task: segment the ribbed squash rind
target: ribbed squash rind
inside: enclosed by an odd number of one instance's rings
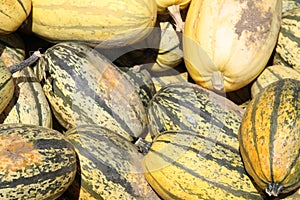
[[[63,42],[55,45],[47,50],[39,60],[35,69],[37,76],[43,79],[43,73],[46,77],[43,89],[55,116],[61,124],[63,126],[68,129],[81,124],[96,124],[107,127],[111,129],[131,141],[133,137],[138,137],[144,130],[148,122],[145,109],[141,99],[135,88],[126,78],[119,69],[101,54],[84,44],[75,42]]]
[[[255,96],[266,87],[272,83],[279,80],[288,78],[295,79],[300,81],[300,72],[292,68],[284,66],[285,65],[272,65],[274,66],[269,66],[264,69],[264,70],[257,78],[253,83],[251,86],[251,94],[252,98]]]
[[[38,199],[42,200],[47,199],[56,199],[65,191],[75,178],[77,164],[76,163],[76,155],[73,147],[62,133],[48,128],[33,125],[15,124],[1,124],[0,127],[0,170],[0,199],[23,199],[34,200]]]
[[[42,89],[41,85],[35,77],[34,73],[30,67],[26,67],[20,71],[16,72],[12,75],[14,83],[14,91],[13,96],[9,103],[0,115],[0,123],[17,123],[30,124],[48,127],[52,127],[52,114],[47,100]],[[19,35],[15,33],[4,35],[0,35],[1,54],[0,57],[6,67],[9,67],[21,63],[25,58],[25,47],[24,43],[22,39]]]
[[[243,110],[227,99],[197,85],[189,83],[174,83],[162,87],[153,98],[148,113],[151,130],[154,135],[153,143],[147,155],[145,155],[143,162],[144,172],[147,180],[163,199],[216,199],[223,197],[229,199],[261,199],[262,197],[256,189],[245,172],[239,152],[239,145],[237,135],[239,127],[243,114]]]
[[[282,11],[281,0],[274,0],[262,1],[258,0],[252,1],[244,1],[228,0],[224,1],[210,0],[204,0],[200,1],[192,1],[189,8],[185,22],[183,36],[183,50],[185,63],[188,71],[195,82],[203,87],[215,90],[224,90],[228,92],[237,90],[245,86],[255,79],[264,68],[268,61],[276,44],[279,30]],[[219,74],[220,77],[215,78],[215,74]]]
[[[11,33],[17,30],[29,15],[31,11],[31,0],[1,0],[0,3],[0,34],[2,35]]]
[[[123,0],[101,0],[87,1],[75,0],[71,1],[61,0],[52,1],[42,0],[32,0],[32,32],[44,38],[53,42],[57,42],[69,40],[86,42],[89,45],[108,48],[124,46],[135,43],[145,37],[152,31],[152,27],[155,25],[157,13],[157,8],[154,0],[131,0],[127,1]]]
[[[138,152],[136,147],[125,138],[121,137],[117,133],[105,128],[95,125],[82,125],[66,131],[66,136],[73,145],[77,154],[80,167],[77,175],[78,177],[68,190],[67,194],[73,198],[70,199],[144,199],[158,200],[159,199],[145,179],[143,175],[141,167],[142,155]]]
[[[291,67],[295,69],[299,72],[300,72],[300,50],[299,45],[300,47],[300,19],[299,21],[300,13],[300,8],[295,8],[297,9],[290,10],[284,13],[282,17],[280,30],[277,43],[275,49],[274,58],[274,62],[273,60],[274,65],[284,65],[288,67]]]
[[[300,158],[299,160],[300,151],[300,81],[292,79],[284,79],[272,83],[255,96],[249,104],[243,118],[239,132],[240,151],[247,171],[253,178],[262,190],[266,190],[271,195],[276,195],[289,192],[300,186]],[[277,185],[278,189],[271,189]]]

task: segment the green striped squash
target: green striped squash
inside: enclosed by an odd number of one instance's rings
[[[188,82],[181,82],[177,83],[172,83],[163,87],[155,94],[150,103],[148,111],[149,127],[152,135],[154,136],[159,133],[170,130],[186,130],[194,132],[198,132],[200,129],[211,133],[211,137],[216,139],[219,135],[219,132],[232,132],[240,124],[240,119],[236,113],[242,114],[243,110],[231,101],[222,96],[195,84]]]
[[[10,123],[15,123],[30,124],[52,128],[52,113],[50,107],[40,83],[37,80],[31,68],[28,67],[20,71],[13,74],[14,79],[15,83],[15,89],[13,97],[0,116],[0,122],[5,124]]]
[[[143,160],[143,167],[146,179],[156,192],[164,199],[216,199],[235,199],[254,200],[263,199],[263,195],[259,194],[244,169],[237,145],[238,147],[237,135],[233,136],[225,133],[217,141],[209,137],[209,133],[205,133],[205,131],[192,132],[184,130],[178,130],[176,131],[166,131],[161,133],[155,138],[150,150]]]
[[[33,200],[56,199],[66,190],[75,178],[77,165],[76,162],[76,154],[73,147],[62,133],[48,128],[34,125],[14,124],[0,124],[0,199],[20,199]]]
[[[149,70],[157,72],[164,71],[174,68],[180,64],[183,60],[183,53],[181,47],[181,40],[179,36],[174,28],[172,24],[169,20],[164,20],[160,19],[162,20],[158,20],[156,28],[152,32],[143,42],[145,42],[145,47],[154,49],[154,53],[156,53],[155,60],[152,64],[149,64],[148,69]]]
[[[276,47],[275,46],[275,51],[273,60],[273,64],[276,65],[283,65],[294,68],[298,71],[300,71],[300,47],[299,49],[300,41],[300,28],[299,30],[300,22],[299,18],[300,16],[300,7],[295,9],[287,11],[288,12],[283,13],[280,30]]]
[[[187,130],[168,130],[160,133],[155,137],[152,145],[148,153],[143,160],[143,167],[146,179],[156,192],[164,199],[262,199],[263,197],[258,192],[245,171],[239,152],[237,134],[239,122],[242,118],[242,113],[236,105],[236,111],[232,110],[231,116],[227,118],[231,123],[231,129],[223,130],[207,130],[204,128],[200,128],[195,132]],[[213,135],[217,134],[220,136],[216,139]],[[230,117],[234,118],[236,122],[229,119]]]
[[[135,89],[138,93],[142,101],[145,108],[148,108],[148,105],[153,96],[156,92],[156,89],[154,84],[150,73],[145,69],[139,65],[136,65],[132,67],[122,67],[118,68],[123,72],[123,74],[130,82],[135,88]]]
[[[300,7],[300,0],[282,0],[282,11],[283,13],[290,10],[295,9]]]
[[[117,66],[124,67],[131,67],[137,65],[142,65],[146,69],[151,72],[160,72],[168,70],[174,68],[180,64],[183,60],[183,53],[180,47],[180,43],[181,39],[173,27],[172,23],[167,19],[159,17],[154,28],[148,36],[142,40],[136,43],[124,47],[116,48],[103,49],[99,48],[99,51],[113,61]]]
[[[163,87],[169,84],[173,83],[184,82],[188,82],[188,73],[186,72],[180,72],[174,69],[169,69],[171,70],[164,71],[162,74],[161,72],[155,73],[151,73],[152,77],[152,80],[156,89],[156,91],[158,91]]]
[[[6,1],[1,1],[0,6],[0,34],[3,35],[10,33],[11,33],[17,30],[29,15],[31,11],[31,0],[4,0]]]
[[[245,168],[260,188],[271,196],[277,196],[282,193],[288,193],[300,187],[300,158],[299,160],[300,151],[300,81],[292,79],[282,79],[271,84],[264,89],[253,98],[246,110],[239,131],[239,139],[240,149]]]
[[[43,89],[55,116],[63,127],[67,129],[82,124],[97,124],[113,130],[131,141],[133,137],[137,137],[142,134],[148,122],[146,112],[141,99],[135,87],[128,80],[116,66],[98,52],[87,46],[82,43],[72,42],[63,42],[53,46],[46,51],[43,57],[39,59],[35,69],[37,76],[42,79],[43,75],[45,79]]]
[[[141,167],[142,155],[133,144],[126,139],[120,136],[115,132],[100,126],[94,125],[81,125],[77,127],[70,129],[65,133],[70,142],[73,144],[78,157],[80,168],[77,174],[77,177],[74,182],[69,188],[66,193],[71,199],[87,199],[91,200],[95,199],[143,199],[160,200],[144,178]]]
[[[13,97],[14,91],[14,84],[12,76],[10,72],[3,62],[4,61],[0,60],[0,113],[2,113],[5,108],[9,103]]]
[[[13,78],[11,73],[8,68],[8,67],[18,63],[24,60],[25,56],[25,49],[24,44],[21,38],[15,33],[10,33],[12,34],[0,35],[0,113],[2,113],[5,108],[11,101],[14,95],[15,86]]]
[[[48,127],[50,128],[52,125],[52,114],[47,100],[42,89],[41,84],[37,81],[33,72],[31,68],[27,67],[20,71],[16,72],[12,75],[14,82],[14,91],[13,96],[9,103],[5,108],[0,115],[0,123],[16,123],[31,124]],[[6,67],[12,66],[17,64],[23,61],[25,57],[25,46],[21,37],[14,33],[15,34],[0,35],[0,44],[2,53],[0,57]]]
[[[144,38],[152,31],[152,27],[155,25],[157,12],[155,1],[151,0],[100,0],[88,1],[74,0],[71,2],[64,0],[49,1],[45,0],[32,0],[32,32],[44,38],[53,42],[70,41],[83,41],[90,45],[106,48],[125,46],[136,42]]]
[[[276,81],[288,78],[295,79],[300,81],[300,71],[294,70],[296,69],[291,68],[281,65],[272,65],[274,66],[269,66],[264,69],[264,70],[258,77],[254,82],[251,87],[251,94],[252,98],[255,96],[266,87],[272,83]]]

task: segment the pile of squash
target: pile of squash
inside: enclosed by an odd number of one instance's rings
[[[96,0],[92,1],[66,0],[5,0],[0,5],[0,199],[51,199],[64,200],[87,199],[148,199],[152,200],[169,199],[240,199],[293,200],[300,199],[300,8],[300,0],[256,0],[250,1],[238,0]]]

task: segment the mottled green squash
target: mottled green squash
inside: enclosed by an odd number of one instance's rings
[[[14,84],[13,86],[14,88],[9,92],[13,92],[13,96],[9,103],[5,108],[0,115],[0,123],[16,123],[31,124],[48,127],[50,128],[52,125],[52,114],[50,110],[50,107],[42,89],[41,84],[37,81],[33,72],[31,68],[27,67],[19,71],[14,73],[12,76]],[[9,67],[21,63],[25,58],[25,46],[23,40],[20,36],[16,34],[0,35],[0,44],[2,51],[0,59],[6,67]]]
[[[144,199],[159,200],[158,196],[155,193],[144,178],[141,167],[142,154],[138,152],[136,147],[125,138],[121,137],[117,133],[102,127],[94,125],[82,125],[69,130],[65,134],[69,141],[73,144],[78,157],[79,167],[77,177],[66,193],[71,199],[87,199],[91,200],[106,199]]]
[[[77,164],[76,163],[76,155],[72,145],[63,134],[55,130],[34,125],[14,124],[0,124],[0,199],[16,199],[37,200],[56,199],[67,189],[75,178]]]
[[[300,47],[299,49],[300,43],[300,19],[299,21],[300,15],[300,7],[295,9],[287,11],[288,12],[283,13],[280,30],[277,43],[275,49],[273,61],[274,66],[275,65],[282,65],[293,68],[300,72]]]
[[[35,67],[35,71],[40,80],[44,79],[43,89],[55,116],[61,125],[67,129],[83,124],[97,124],[108,128],[116,132],[131,141],[144,132],[148,122],[145,108],[139,94],[136,89],[121,71],[107,59],[103,55],[82,43],[74,42],[62,42],[48,49],[40,59]]]
[[[285,65],[272,65],[274,66],[269,66],[264,69],[264,70],[253,83],[251,87],[251,94],[252,98],[255,96],[266,87],[272,83],[276,81],[288,78],[295,79],[300,81],[300,71],[298,71],[292,68],[284,66]]]

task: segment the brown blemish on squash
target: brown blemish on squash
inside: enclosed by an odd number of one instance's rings
[[[12,134],[0,136],[0,170],[8,170],[15,171],[21,169],[25,167],[33,164],[37,164],[41,163],[41,156],[39,152],[34,147],[34,143],[26,138],[22,137],[16,133],[12,133]]]
[[[235,28],[235,32],[238,36],[238,40],[240,38],[243,32],[247,32],[250,33],[247,38],[249,40],[245,43],[248,45],[264,38],[267,32],[270,30],[272,21],[273,15],[270,8],[265,12],[259,7],[261,6],[256,5],[255,1],[249,1],[247,2],[247,6],[246,8],[242,10],[242,12],[240,20],[236,23]]]

